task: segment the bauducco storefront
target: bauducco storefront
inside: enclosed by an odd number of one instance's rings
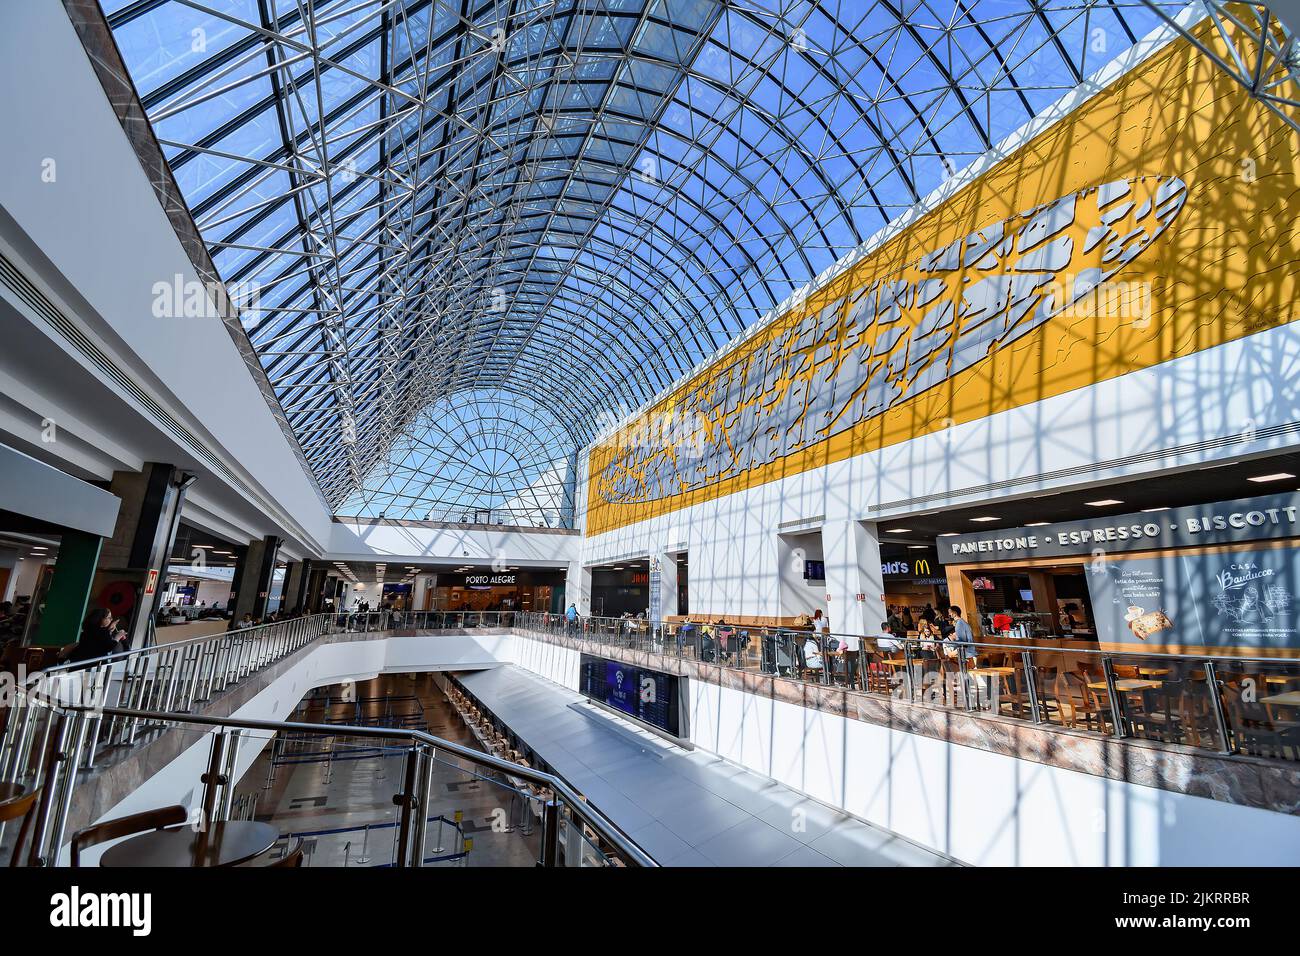
[[[1294,600],[1300,589],[1300,494],[1287,494],[1065,523],[942,537],[937,542],[953,601],[967,609],[977,633],[992,641],[996,636],[1055,637],[1095,642],[1103,649],[1236,655],[1300,657],[1300,610]]]

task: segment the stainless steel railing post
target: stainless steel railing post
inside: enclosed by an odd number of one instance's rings
[[[421,751],[420,800],[415,822],[415,833],[413,838],[414,854],[412,865],[416,867],[423,867],[424,863],[428,814],[432,803],[434,756],[433,752],[425,747],[421,746],[417,748]]]
[[[1214,715],[1221,742],[1221,752],[1228,754],[1235,752],[1234,743],[1225,711],[1220,687],[1215,666],[1212,661],[1206,660],[1204,664],[1207,689],[1211,697],[1211,705]]]
[[[32,831],[28,859],[28,866],[40,866],[45,864],[45,850],[49,837],[51,812],[56,803],[60,778],[59,773],[64,763],[72,731],[73,719],[68,715],[58,715],[52,719],[57,720],[58,728],[51,744],[51,752],[48,757],[41,793],[36,810],[35,824]]]
[[[904,669],[909,701],[914,703],[916,699],[915,677],[913,672],[914,664],[910,642],[904,638],[903,644],[904,658]]]
[[[1102,663],[1114,728],[1116,737],[1124,738],[1128,736],[1128,732],[1119,695],[1111,657],[1103,657]]]
[[[1043,718],[1037,687],[1037,673],[1030,650],[1021,651],[1022,668],[1032,719],[1036,723],[1043,723]]]
[[[553,797],[544,803],[543,814],[543,826],[541,852],[539,866],[550,868],[557,866],[558,862],[559,830],[559,817],[560,803]]]
[[[413,830],[413,818],[415,811],[419,809],[419,799],[416,792],[419,778],[419,768],[420,756],[418,744],[412,744],[407,753],[405,763],[403,791],[393,797],[394,804],[400,807],[395,867],[408,867],[413,865],[411,861]]]
[[[238,755],[240,747],[242,731],[237,728],[231,730],[229,734],[230,739],[224,760],[222,790],[219,810],[220,820],[229,820],[234,793],[236,776]]]
[[[47,865],[55,865],[60,851],[73,798],[81,752],[86,737],[88,721],[85,712],[78,712],[73,717],[70,749],[60,749],[61,774],[58,789],[58,801],[55,807],[55,816],[50,839],[42,855]]]

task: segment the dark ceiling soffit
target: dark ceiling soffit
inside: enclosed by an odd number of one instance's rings
[[[221,302],[214,303],[221,312],[223,323],[284,436],[326,511],[333,512],[327,501],[244,329],[233,304],[225,294],[225,287],[210,257],[181,193],[170,171],[106,19],[97,0],[63,0],[63,4],[116,116],[188,258],[209,289],[219,290]]]
[[[333,523],[371,527],[382,526],[452,530],[506,532],[526,534],[581,535],[581,530],[569,528],[541,527],[530,526],[438,521],[434,520],[399,519],[353,517],[336,515],[332,517]]]

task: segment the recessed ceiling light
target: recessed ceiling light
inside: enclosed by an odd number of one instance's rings
[[[1161,512],[1169,509],[1168,505],[1163,507],[1159,507],[1140,509],[1144,513],[1148,513]]]
[[[907,547],[912,550],[927,550],[927,545],[912,545]]]
[[[885,533],[908,533],[913,529],[905,528],[891,528],[889,529],[885,529]]]
[[[949,532],[945,533],[941,533],[937,536],[943,537],[950,536],[959,536],[961,533],[953,532]]]
[[[973,522],[989,522],[1001,520],[996,516],[982,516],[969,519]]]
[[[1086,506],[1097,507],[1104,507],[1122,504],[1125,502],[1117,499],[1101,499],[1099,500],[1085,502]]]
[[[1257,483],[1262,483],[1290,479],[1294,479],[1296,475],[1284,472],[1280,472],[1250,477],[1246,480]]]
[[[1049,524],[1049,522],[1043,522],[1032,522],[1025,525],[1027,527],[1032,527],[1045,526]]]

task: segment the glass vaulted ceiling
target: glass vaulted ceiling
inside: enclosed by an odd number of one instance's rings
[[[1119,0],[743,0],[203,0],[104,0],[105,12],[173,172],[223,279],[245,300],[244,325],[329,503],[341,514],[556,525],[572,523],[573,456],[607,422],[652,396],[1158,24],[1151,4]]]

